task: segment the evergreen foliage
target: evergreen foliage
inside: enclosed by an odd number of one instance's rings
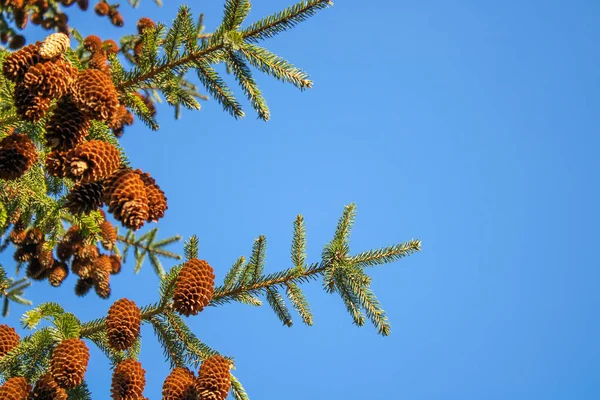
[[[32,305],[24,296],[33,279],[43,280],[51,273],[69,267],[79,278],[75,292],[84,296],[92,287],[101,298],[110,297],[109,276],[118,272],[112,261],[127,262],[132,253],[135,274],[147,260],[160,280],[156,302],[140,307],[141,323],[150,325],[170,367],[185,367],[197,370],[205,360],[221,354],[197,337],[178,313],[173,300],[176,289],[183,287],[192,295],[198,295],[180,273],[187,263],[197,262],[199,257],[199,237],[193,236],[185,241],[182,256],[170,250],[182,237],[159,238],[158,229],[113,231],[111,223],[100,209],[85,214],[68,207],[67,196],[82,181],[72,175],[50,172],[49,162],[58,156],[47,136],[49,116],[32,123],[16,106],[15,92],[23,82],[0,75],[0,140],[11,135],[24,135],[34,143],[38,156],[33,166],[16,179],[0,179],[0,233],[3,237],[1,251],[14,251],[17,277],[10,277],[0,265],[0,293],[3,303],[2,313],[6,317],[11,302]],[[213,33],[205,33],[201,15],[196,21],[188,6],[182,6],[171,26],[149,23],[135,35],[123,36],[118,54],[90,51],[90,41],[73,29],[70,36],[79,43],[61,57],[82,71],[107,67],[120,104],[151,129],[159,129],[153,102],[161,98],[173,107],[177,118],[182,107],[197,110],[205,96],[198,90],[199,85],[234,118],[242,118],[245,113],[235,94],[215,68],[220,62],[225,65],[260,119],[269,121],[270,111],[252,73],[259,71],[303,90],[313,87],[307,73],[258,44],[293,27],[333,4],[327,0],[306,0],[252,23],[245,23],[251,6],[249,0],[226,0],[221,24]],[[307,238],[304,218],[299,214],[293,223],[289,267],[279,271],[269,271],[267,267],[267,238],[261,235],[254,241],[248,254],[234,259],[221,284],[211,289],[212,296],[203,305],[218,307],[234,301],[257,307],[266,302],[283,325],[291,327],[297,317],[306,325],[314,325],[313,312],[303,290],[304,284],[321,278],[324,291],[339,295],[354,324],[362,327],[368,319],[382,336],[390,335],[391,327],[383,308],[372,291],[368,268],[391,263],[420,250],[421,241],[415,240],[357,253],[350,251],[350,236],[355,217],[355,204],[344,207],[332,238],[323,248],[320,259],[307,262]],[[21,326],[32,332],[0,358],[0,382],[15,376],[23,376],[32,384],[47,372],[54,348],[65,339],[81,338],[100,349],[114,367],[128,359],[136,360],[143,349],[140,336],[127,350],[113,350],[107,337],[105,316],[84,323],[60,304],[47,302],[30,309],[21,317]],[[102,177],[103,201],[115,218],[127,226],[130,208],[146,201],[132,216],[146,220],[148,209],[161,204],[161,192],[152,178],[133,168],[119,142],[114,122],[93,118],[86,129],[86,139],[110,144],[120,156],[119,168]],[[92,395],[85,381],[68,391],[68,399],[91,399]],[[236,400],[250,399],[238,379],[231,374],[230,391]],[[93,168],[94,164],[67,154],[68,168]],[[0,63],[5,66],[11,51],[1,50]],[[0,32],[14,33],[4,20],[0,20]],[[51,99],[50,115],[59,107],[59,99]],[[98,66],[98,56],[106,56],[108,64]],[[118,182],[133,182],[130,187],[119,187]],[[130,175],[121,180],[121,171],[129,171]],[[99,243],[110,253],[100,254]],[[14,8],[2,6],[2,10],[14,13]],[[49,253],[51,266],[43,265]],[[177,264],[165,269],[164,261]],[[118,246],[109,241],[112,232]],[[19,277],[25,265],[27,277]],[[233,358],[223,355],[233,367]],[[59,5],[51,0],[56,14]],[[140,198],[140,190],[148,198]]]

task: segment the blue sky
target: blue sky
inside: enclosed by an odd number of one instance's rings
[[[339,0],[334,7],[265,45],[309,72],[316,85],[304,94],[265,76],[258,77],[274,117],[267,123],[257,120],[246,102],[247,118],[238,122],[222,112],[215,101],[204,102],[202,112],[187,112],[176,122],[166,107],[159,108],[160,132],[150,132],[140,123],[128,129],[122,141],[134,165],[151,173],[167,193],[170,209],[159,225],[162,235],[199,235],[201,255],[215,267],[219,281],[236,257],[249,254],[254,238],[263,233],[268,238],[267,272],[289,267],[289,248],[295,214],[306,216],[310,261],[317,261],[345,204],[356,201],[358,214],[351,244],[355,252],[417,238],[423,240],[423,251],[395,264],[371,270],[374,289],[392,321],[392,336],[382,339],[371,326],[354,327],[339,297],[324,294],[318,281],[305,287],[315,315],[315,327],[283,327],[268,307],[259,309],[233,304],[211,309],[188,321],[196,334],[211,346],[236,358],[236,373],[253,399],[596,399],[600,394],[600,341],[597,245],[599,216],[598,145],[600,4],[593,1],[453,1],[379,1],[375,3]],[[177,1],[159,8],[147,0],[135,14],[125,8],[126,26],[118,31],[96,15],[73,12],[72,21],[84,34],[97,33],[106,38],[133,31],[136,18],[145,15],[168,23],[176,13]],[[102,316],[111,304],[91,296],[79,300],[72,294],[73,278],[58,290],[38,283],[27,293],[36,303],[54,299],[84,320]],[[113,282],[113,299],[127,296],[142,305],[157,299],[157,279],[148,265],[135,277],[130,264]],[[145,326],[141,360],[148,373],[147,397],[156,399],[168,370],[150,327]],[[94,349],[87,377],[96,398],[108,398],[109,366]],[[207,28],[214,28],[221,15],[221,2],[193,2],[192,11],[206,13]],[[249,22],[280,9],[291,2],[255,0]],[[25,308],[15,306],[7,322],[14,325]]]

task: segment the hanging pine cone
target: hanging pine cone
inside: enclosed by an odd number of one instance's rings
[[[87,10],[89,6],[89,1],[87,0],[77,0],[77,3],[79,7],[82,11],[87,11]]]
[[[68,275],[69,271],[67,266],[64,262],[56,261],[53,266],[49,273],[48,278],[49,282],[52,286],[57,287],[61,285]]]
[[[88,62],[88,68],[101,71],[106,74],[110,74],[110,68],[108,64],[108,60],[106,56],[103,51],[99,50],[97,52],[93,53],[91,57]]]
[[[15,35],[10,38],[8,45],[9,49],[14,50],[20,49],[25,43],[25,37],[21,35]]]
[[[109,346],[115,350],[125,350],[131,347],[135,342],[140,332],[141,318],[141,314],[140,310],[134,302],[128,299],[124,298],[116,301],[109,309],[106,319],[106,329]]]
[[[75,288],[75,292],[77,296],[82,297],[86,295],[90,291],[93,286],[93,280],[90,278],[82,279],[81,277],[77,282]]]
[[[44,235],[40,229],[33,227],[35,228],[30,228],[27,232],[26,237],[24,241],[24,245],[37,245],[42,243],[44,239]]]
[[[30,397],[31,400],[67,400],[68,396],[66,390],[58,386],[50,373],[46,373],[39,378],[36,382]]]
[[[162,400],[193,400],[197,399],[194,386],[195,378],[193,372],[186,368],[176,367],[164,381],[162,389]]]
[[[45,163],[46,169],[49,175],[61,178],[66,176],[67,172],[68,156],[68,152],[55,150],[46,155]]]
[[[123,135],[124,130],[124,126],[128,126],[133,124],[134,119],[133,115],[125,106],[121,105],[118,111],[108,126],[112,129],[115,136],[120,137]]]
[[[50,272],[50,270],[46,268],[41,264],[37,258],[31,258],[27,266],[26,271],[26,276],[34,280],[43,280],[47,278]]]
[[[72,272],[82,278],[87,278],[92,277],[94,271],[99,257],[97,246],[88,244],[88,245],[79,246],[74,252],[74,256],[73,260],[71,264],[71,268]]]
[[[92,53],[95,53],[101,50],[102,44],[102,40],[96,35],[90,35],[85,38],[83,42],[83,46],[84,48]]]
[[[144,183],[149,207],[148,222],[157,221],[164,216],[165,211],[167,208],[167,200],[164,193],[156,183],[156,181],[147,173],[142,172],[142,171],[138,169],[134,171],[137,172]]]
[[[114,40],[108,39],[103,42],[102,47],[105,52],[107,55],[112,54],[116,55],[119,51],[119,49],[118,45]]]
[[[16,333],[15,329],[7,325],[0,325],[0,359],[19,344],[20,336]]]
[[[7,380],[0,388],[0,399],[5,400],[26,400],[28,399],[31,388],[27,381],[24,377],[12,377]]]
[[[35,253],[35,257],[43,268],[46,269],[52,268],[54,265],[54,259],[52,251],[44,248],[43,245],[38,245]]]
[[[213,269],[205,260],[191,259],[185,263],[180,272],[177,279],[173,298],[174,302],[174,308],[177,312],[186,316],[192,315],[196,315],[204,309],[211,301],[214,290],[214,279],[215,277]]]
[[[27,233],[25,227],[21,224],[16,224],[13,228],[9,235],[9,240],[15,245],[21,245],[24,241],[26,238]]]
[[[23,119],[30,122],[37,122],[45,116],[51,105],[51,99],[36,96],[23,84],[18,84],[15,86],[14,99],[14,104],[18,115]]]
[[[116,231],[114,227],[110,222],[105,220],[104,222],[99,225],[100,231],[101,243],[103,247],[107,250],[112,250],[116,244],[117,239],[117,235]]]
[[[24,174],[37,160],[37,154],[35,146],[28,136],[23,134],[11,134],[0,141],[0,178],[8,180],[16,179]]]
[[[112,270],[112,264],[109,256],[101,255],[96,260],[90,276],[93,280],[94,288],[98,296],[104,299],[109,298],[111,293],[110,282],[110,274]]]
[[[225,400],[228,394],[231,383],[230,366],[229,361],[220,355],[212,356],[203,361],[199,371],[195,386],[196,391],[199,397],[203,400]]]
[[[14,82],[22,80],[29,67],[41,61],[41,57],[39,54],[39,50],[38,46],[42,43],[38,42],[37,43],[26,46],[19,50],[8,55],[5,60],[3,66],[3,73],[6,78]]]
[[[79,230],[76,226],[71,226],[61,241],[57,246],[57,254],[58,258],[62,261],[67,261],[72,255],[76,253],[80,253],[84,245],[82,236]]]
[[[110,7],[106,2],[102,1],[95,5],[94,9],[97,15],[102,16],[107,16],[110,10]]]
[[[69,160],[67,170],[69,177],[85,182],[93,182],[101,180],[108,177],[119,168],[121,161],[120,155],[118,149],[111,144],[100,140],[91,140],[80,145],[75,149],[70,151],[68,155]]]
[[[104,201],[108,206],[108,211],[113,213],[114,217],[122,223],[126,227],[135,230],[140,228],[148,217],[149,209],[144,183],[138,174],[129,169],[121,169],[114,173],[105,183]]]
[[[39,25],[42,23],[43,19],[43,15],[39,12],[35,12],[31,14],[30,18],[31,22],[35,25]]]
[[[50,362],[50,370],[52,377],[59,386],[63,388],[73,388],[82,383],[89,359],[89,350],[83,341],[76,338],[63,340],[54,350]]]
[[[100,71],[92,69],[81,71],[73,89],[73,98],[75,102],[80,108],[89,118],[104,121],[109,121],[119,108],[118,94],[110,77],[106,74]]]
[[[13,14],[15,21],[16,24],[18,29],[22,30],[26,27],[28,20],[28,15],[25,9],[23,8],[19,8],[14,10]]]
[[[93,211],[102,206],[103,184],[100,182],[91,182],[76,185],[66,197],[66,206],[72,214],[88,214]]]
[[[111,8],[109,12],[109,17],[112,24],[118,27],[122,27],[124,24],[124,19],[120,13],[116,8]]]
[[[124,400],[143,399],[143,391],[146,383],[145,372],[140,363],[132,359],[126,359],[118,364],[114,371],[112,379],[111,395],[113,400]]]
[[[115,254],[114,254],[110,256],[111,262],[111,274],[117,274],[121,271],[122,263],[121,257]]]
[[[49,146],[56,150],[66,151],[74,148],[83,142],[91,125],[90,121],[79,109],[72,100],[71,96],[64,96],[58,101],[54,112],[47,122],[45,137]]]
[[[137,28],[138,32],[140,35],[147,29],[154,29],[156,26],[155,22],[151,20],[152,19],[145,17],[143,17],[138,20],[137,24]]]
[[[55,99],[60,97],[67,93],[76,80],[78,75],[78,70],[71,63],[60,60],[53,62],[49,62],[39,63],[29,68],[24,77],[24,83],[34,96]]]
[[[63,33],[53,33],[46,37],[46,39],[40,44],[39,49],[39,54],[42,58],[47,59],[52,59],[61,55],[65,53],[70,46],[70,37]]]

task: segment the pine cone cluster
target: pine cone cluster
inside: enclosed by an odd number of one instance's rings
[[[109,346],[115,350],[125,350],[131,347],[135,342],[140,332],[141,318],[141,314],[140,310],[134,302],[128,299],[124,298],[117,301],[109,308],[106,320],[106,329]]]
[[[15,329],[7,325],[0,325],[0,359],[14,348],[19,345],[20,336],[16,333]]]
[[[89,118],[76,106],[70,95],[62,97],[58,102],[53,114],[48,120],[46,127],[45,137],[48,144],[53,150],[66,151],[73,149],[84,142],[86,136],[91,125]]]
[[[48,400],[68,400],[68,395],[66,390],[58,385],[50,373],[46,373],[39,378],[36,382],[31,394],[30,399]]]
[[[177,312],[186,316],[192,315],[196,315],[204,309],[210,302],[212,298],[214,290],[214,281],[215,277],[213,268],[204,260],[192,259],[185,263],[180,272],[177,279],[173,298],[174,304],[174,308]]]
[[[12,377],[7,380],[0,388],[0,399],[5,400],[28,400],[31,388],[27,381],[24,377]]]
[[[162,400],[196,400],[197,398],[194,385],[196,380],[194,373],[186,368],[177,367],[168,375],[163,384],[162,391]]]
[[[231,384],[230,365],[229,361],[220,355],[208,357],[201,365],[195,384],[195,389],[200,399],[205,400],[225,400],[228,394]]]
[[[156,183],[155,179],[150,176],[151,175],[138,169],[136,171],[144,183],[148,200],[149,211],[147,220],[148,222],[157,221],[164,216],[164,214],[167,208],[167,199],[164,193]]]
[[[65,264],[55,259],[51,250],[47,249],[43,233],[37,228],[24,229],[23,224],[17,223],[14,227],[9,237],[16,248],[14,255],[14,259],[18,262],[27,262],[26,274],[30,279],[39,280],[49,279],[52,286],[59,286],[63,282],[67,275],[68,271]]]
[[[126,359],[118,364],[113,373],[111,390],[112,400],[142,400],[144,388],[146,383],[145,372],[140,363],[132,359]]]
[[[73,388],[82,383],[89,359],[89,350],[83,341],[76,338],[63,340],[54,350],[50,360],[50,372],[55,382],[62,388]]]
[[[0,140],[0,179],[12,180],[20,177],[33,166],[37,159],[37,154],[35,146],[28,136],[23,134],[16,134],[14,133]]]

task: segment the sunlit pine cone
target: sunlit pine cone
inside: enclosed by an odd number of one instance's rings
[[[45,249],[41,243],[37,248],[35,253],[35,257],[43,268],[46,269],[53,268],[55,260],[53,256],[52,250]]]
[[[100,182],[91,182],[89,183],[77,184],[66,197],[66,206],[72,214],[88,214],[93,211],[102,206],[103,184]]]
[[[20,225],[19,223],[14,226],[9,235],[9,240],[15,245],[21,245],[24,241],[26,237],[27,233],[25,228],[21,223]]]
[[[89,350],[83,341],[76,338],[64,340],[55,347],[50,360],[50,370],[52,377],[59,386],[63,388],[73,388],[82,383],[89,359]]]
[[[61,178],[65,177],[67,174],[68,152],[64,151],[54,150],[47,154],[45,160],[46,171],[47,171],[49,175]]]
[[[116,231],[114,227],[110,222],[105,220],[104,222],[99,225],[100,231],[101,243],[103,247],[107,250],[112,250],[116,244],[117,240],[117,235]]]
[[[20,83],[15,86],[14,97],[14,103],[16,111],[20,118],[30,122],[37,122],[43,118],[44,118],[50,107],[51,103],[51,99],[34,95],[24,84]]]
[[[108,15],[109,11],[110,11],[110,7],[106,2],[102,1],[95,5],[94,10],[98,16],[104,16]]]
[[[96,51],[98,52],[93,53],[91,57],[88,62],[88,68],[101,71],[106,74],[110,74],[110,68],[108,64],[108,59],[104,52],[100,50]]]
[[[135,302],[125,298],[118,300],[109,308],[106,320],[106,330],[109,346],[113,349],[119,351],[125,350],[131,347],[135,342],[140,333],[141,317],[141,313]]]
[[[20,337],[15,330],[15,329],[7,325],[0,325],[0,359],[14,348],[19,345]]]
[[[146,29],[152,29],[156,28],[156,26],[155,22],[151,20],[152,19],[145,17],[141,17],[138,21],[136,25],[137,26],[138,34],[142,34]]]
[[[111,394],[113,400],[139,400],[143,399],[143,393],[146,382],[145,376],[145,372],[140,363],[132,359],[126,359],[118,364],[113,373],[112,380]]]
[[[121,105],[118,111],[113,118],[109,124],[109,127],[112,129],[115,136],[120,137],[122,136],[124,130],[124,126],[128,126],[133,124],[134,118],[132,113],[123,105]]]
[[[80,246],[74,253],[73,260],[71,264],[71,271],[81,278],[91,278],[94,272],[96,263],[99,256],[98,250],[95,245],[87,244],[88,245]]]
[[[139,175],[130,169],[121,169],[116,172],[110,178],[105,181],[105,202],[108,206],[108,211],[126,227],[135,230],[139,229],[147,219],[149,211],[148,204],[148,200],[144,184]]]
[[[110,256],[102,255],[97,258],[91,273],[91,277],[93,280],[94,288],[98,296],[104,299],[109,298],[111,293],[110,282],[110,274],[112,270],[112,266]]]
[[[46,373],[39,378],[36,382],[30,397],[31,400],[67,400],[68,396],[66,390],[58,386],[50,373]]]
[[[197,399],[194,386],[195,382],[195,377],[193,372],[186,368],[176,367],[167,377],[163,383],[162,392],[162,400],[193,400]]]
[[[31,387],[27,382],[27,380],[23,377],[12,377],[7,380],[0,388],[0,399],[5,400],[28,400]]]
[[[73,89],[73,98],[75,102],[80,108],[89,118],[108,122],[117,111],[119,106],[118,94],[110,77],[106,74],[100,71],[92,69],[81,71]]]
[[[214,291],[214,281],[215,277],[213,268],[204,260],[192,259],[185,263],[178,275],[173,298],[174,302],[173,306],[177,312],[186,316],[192,315],[196,315],[204,309],[211,301]]]
[[[78,297],[82,297],[86,295],[90,291],[93,286],[93,280],[90,278],[82,279],[81,277],[77,282],[75,288],[75,293]]]
[[[91,125],[89,118],[77,107],[70,96],[64,96],[57,102],[55,110],[48,120],[46,127],[45,137],[49,146],[54,149],[64,151],[70,150],[83,143]]]
[[[118,274],[121,270],[122,266],[122,261],[120,256],[115,254],[114,254],[110,256],[111,262],[111,274],[116,275],[114,274]]]
[[[119,50],[119,46],[118,45],[115,41],[111,39],[107,39],[102,43],[102,47],[106,55],[114,54],[114,55],[118,54]]]
[[[52,59],[61,55],[65,53],[70,46],[70,37],[63,33],[53,33],[46,37],[42,42],[39,47],[39,54],[42,58],[47,59]]]
[[[231,384],[230,365],[229,361],[220,355],[216,355],[208,358],[202,362],[196,381],[195,388],[198,396],[203,400],[225,400],[228,394]]]
[[[80,145],[76,148],[70,151],[68,155],[69,160],[67,170],[68,176],[75,180],[83,182],[93,182],[101,180],[110,176],[119,168],[121,161],[120,155],[118,149],[110,143],[99,140],[91,140]]]
[[[100,51],[102,47],[102,41],[100,37],[96,35],[90,35],[85,38],[83,42],[83,46],[84,48],[92,53],[95,53]]]
[[[61,285],[68,275],[69,271],[66,263],[60,261],[56,261],[53,266],[49,273],[48,278],[49,281],[52,286],[57,287]]]
[[[150,176],[150,174],[143,172],[137,168],[134,172],[138,173],[144,183],[148,200],[149,211],[147,222],[157,221],[164,216],[164,214],[167,208],[167,199],[164,193],[156,183],[155,179]]]
[[[68,92],[76,80],[78,75],[78,69],[68,62],[62,60],[58,60],[53,62],[38,63],[29,68],[24,77],[24,83],[34,96],[53,99],[59,98]]]
[[[0,179],[12,180],[20,177],[33,166],[37,159],[37,154],[35,146],[29,137],[23,134],[12,134],[0,140]]]
[[[6,78],[14,82],[22,80],[29,67],[43,60],[39,54],[39,46],[42,42],[36,42],[38,43],[28,45],[8,55],[3,65],[3,73]]]

